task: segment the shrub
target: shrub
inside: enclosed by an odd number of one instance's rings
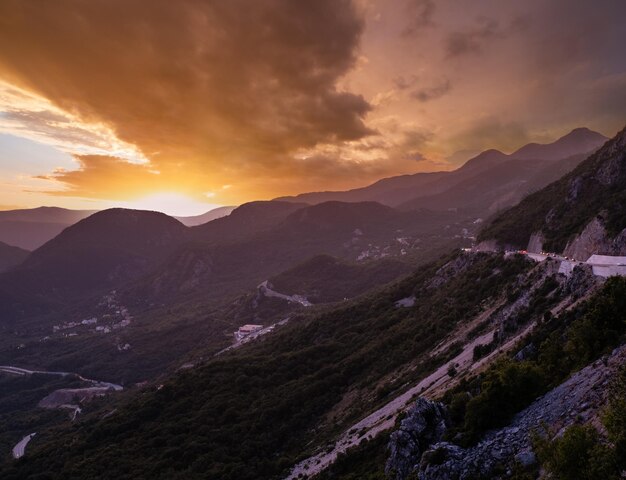
[[[550,441],[542,438],[536,438],[534,447],[540,461],[547,472],[556,480],[611,480],[621,478],[614,452],[610,447],[602,443],[596,430],[590,426],[575,425],[567,429],[562,437]]]

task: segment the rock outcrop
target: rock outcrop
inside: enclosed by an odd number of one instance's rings
[[[448,418],[446,410],[443,404],[419,398],[414,405],[408,412],[407,417],[402,420],[400,428],[391,435],[389,445],[390,456],[385,467],[385,471],[388,477],[398,480],[404,480],[412,471],[416,470],[422,455],[433,444],[440,441],[447,430]]]
[[[420,410],[429,411],[427,404],[417,403],[424,406],[415,410],[415,420],[411,415],[404,420],[399,430],[393,433],[390,448],[394,448],[387,464],[387,472],[395,471],[397,479],[403,479],[413,471],[420,480],[467,480],[475,478],[492,478],[496,472],[511,469],[515,463],[530,466],[536,462],[532,447],[531,437],[535,432],[541,433],[544,426],[550,426],[558,435],[568,427],[578,422],[586,423],[596,418],[606,401],[607,387],[618,371],[626,362],[626,346],[621,346],[610,355],[591,364],[539,399],[517,415],[507,427],[489,432],[479,444],[467,450],[448,442],[428,442],[438,436],[431,434],[436,431],[423,426],[427,423],[420,418]],[[422,445],[431,444],[425,452]]]
[[[597,217],[590,221],[581,233],[568,243],[563,253],[566,256],[582,261],[586,261],[592,254],[611,255],[626,255],[626,229],[624,230],[614,238],[610,238],[601,217]]]
[[[529,242],[527,247],[527,251],[531,253],[541,253],[543,250],[543,246],[544,240],[542,232],[534,232],[530,237]]]

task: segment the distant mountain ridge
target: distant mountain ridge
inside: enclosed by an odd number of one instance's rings
[[[0,211],[0,242],[4,242],[10,245],[29,250],[35,250],[59,234],[66,228],[98,212],[100,210],[75,210],[56,207],[45,207]],[[213,209],[201,215],[173,217],[187,226],[197,226],[228,215],[236,208],[232,206],[226,206]]]
[[[0,211],[0,241],[28,250],[34,250],[56,236],[69,226],[95,213],[98,210],[73,210],[57,207],[37,207],[39,208]]]
[[[479,240],[484,241],[492,240],[501,246],[525,248],[534,233],[536,239],[547,251],[566,252],[577,259],[586,260],[591,253],[626,254],[626,128],[566,175],[538,192],[525,198],[516,206],[496,217],[490,225],[480,233]]]
[[[176,216],[172,217],[189,227],[196,226],[207,223],[216,219],[224,217],[229,215],[237,206],[221,206],[208,211],[203,214],[199,215],[191,216]]]
[[[291,197],[281,197],[276,200],[306,202],[312,204],[335,200],[347,202],[358,201],[376,201],[386,205],[404,208],[419,208],[423,207],[419,199],[441,194],[464,182],[483,174],[488,175],[490,169],[507,162],[532,160],[537,161],[532,168],[526,168],[530,175],[534,172],[539,172],[542,168],[547,167],[546,163],[553,162],[577,155],[582,155],[581,160],[588,154],[599,147],[608,139],[602,135],[586,128],[578,128],[549,144],[527,144],[509,155],[493,149],[485,151],[468,161],[456,170],[438,172],[420,173],[382,179],[369,186],[346,191],[305,193]],[[513,180],[520,170],[511,173],[510,179]],[[516,198],[522,196],[525,192],[519,192]],[[558,177],[550,179],[555,181]]]
[[[0,287],[9,291],[16,287],[30,292],[34,295],[45,295],[62,299],[77,298],[108,286],[113,288],[120,283],[139,276],[171,253],[186,239],[186,227],[176,220],[162,213],[116,209],[111,209],[96,213],[65,229],[61,234],[30,254],[22,265],[0,277]]]

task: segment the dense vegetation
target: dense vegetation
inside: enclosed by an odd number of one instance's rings
[[[554,318],[547,317],[545,322],[538,326],[527,341],[526,345],[533,345],[534,354],[521,361],[506,358],[495,364],[479,377],[463,382],[454,390],[447,392],[445,400],[450,407],[452,417],[458,427],[450,432],[451,436],[461,435],[465,444],[475,443],[486,430],[506,425],[513,415],[531,403],[536,398],[559,384],[573,372],[582,368],[622,343],[626,332],[626,278],[613,277],[608,280],[602,290],[581,306]]]
[[[277,477],[285,472],[305,450],[323,442],[393,394],[400,392],[406,383],[422,376],[444,361],[446,357],[431,358],[425,353],[459,322],[469,319],[485,304],[502,295],[507,286],[531,266],[523,257],[504,258],[500,256],[484,254],[449,258],[425,267],[406,279],[377,293],[311,318],[303,317],[264,340],[232,354],[220,357],[195,370],[178,374],[159,388],[131,399],[106,420],[91,415],[71,428],[42,434],[26,459],[0,471],[2,478],[23,478],[34,473],[50,472],[44,478],[212,478],[245,480]],[[416,297],[415,308],[396,307],[395,301],[411,295]],[[392,372],[397,377],[392,383],[387,379]],[[353,398],[350,402],[340,403],[343,398]]]
[[[560,252],[565,248],[567,242],[572,236],[581,232],[587,224],[597,216],[601,215],[610,235],[614,235],[626,228],[626,178],[625,153],[623,145],[626,130],[624,130],[581,164],[572,172],[538,192],[528,196],[517,205],[495,218],[489,226],[480,233],[479,240],[497,239],[501,244],[526,247],[532,233],[541,231],[545,237],[544,248],[549,251]],[[602,170],[610,164],[617,166],[609,172],[611,183],[600,179]]]
[[[444,398],[455,426],[448,434],[449,439],[468,445],[476,441],[485,430],[506,425],[514,414],[526,407],[539,396],[562,382],[569,373],[575,371],[624,341],[626,330],[625,308],[626,280],[613,277],[597,295],[571,313],[557,318],[547,317],[525,345],[540,345],[540,349],[528,359],[521,361],[505,358],[488,369],[484,375],[461,383],[459,387],[447,393]],[[538,425],[534,445],[541,464],[555,479],[607,480],[619,478],[618,471],[626,467],[626,367],[612,386],[609,403],[601,418],[609,438],[604,438],[591,425],[576,425],[567,430],[563,436],[550,440],[557,432],[552,431],[549,425]],[[384,467],[387,457],[388,435],[383,434],[372,441],[366,442],[342,455],[320,478],[324,480],[353,480],[359,478],[371,480],[385,480]],[[528,469],[518,465],[513,470],[511,478],[518,480],[534,480],[538,474],[537,467]],[[564,360],[559,368],[555,369],[558,357]],[[593,332],[599,330],[607,333],[589,336]]]
[[[62,388],[76,388],[84,384],[74,377],[61,377],[39,374],[22,376],[0,373],[0,420],[0,457],[8,457],[13,446],[24,436],[40,429],[61,423],[69,417],[66,412],[36,408],[40,400],[55,390]]]
[[[542,435],[537,435],[534,440],[534,446],[543,467],[555,480],[568,480],[572,478],[577,478],[583,480],[616,480],[622,477],[621,472],[626,469],[626,368],[622,368],[619,376],[615,380],[612,386],[608,405],[602,417],[602,423],[606,431],[608,438],[603,438],[593,425],[575,425],[567,429],[562,436],[556,436],[550,440],[549,435],[555,435],[554,431],[549,431]]]
[[[351,448],[346,453],[340,454],[335,462],[331,465],[317,477],[320,480],[387,480],[384,470],[388,454],[387,446],[389,441],[389,433],[382,433],[370,440],[365,439],[357,446]]]
[[[291,295],[297,294],[306,296],[308,300],[314,303],[323,303],[339,301],[356,296],[379,285],[388,283],[404,274],[409,274],[410,266],[397,260],[386,259],[359,264],[345,261],[326,255],[318,255],[297,266],[270,279],[271,285],[279,292]]]

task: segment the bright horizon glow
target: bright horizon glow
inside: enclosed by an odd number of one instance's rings
[[[110,208],[116,207],[140,210],[158,211],[171,216],[193,216],[202,214],[208,211],[222,206],[218,204],[207,203],[198,201],[186,195],[173,192],[161,192],[156,194],[150,195],[134,201],[117,202],[112,204]]]
[[[0,209],[54,204],[68,208],[103,208],[119,203],[193,214],[213,204],[230,205],[309,192],[358,188],[392,176],[454,169],[486,149],[513,151],[527,143],[549,143],[579,127],[587,127],[610,137],[623,128],[626,108],[626,31],[623,27],[626,2],[547,0],[512,2],[478,0],[462,10],[456,0],[364,0],[301,2],[129,2],[121,0],[34,2],[0,0],[0,18],[12,19],[0,28]],[[173,192],[190,198],[159,197]]]

